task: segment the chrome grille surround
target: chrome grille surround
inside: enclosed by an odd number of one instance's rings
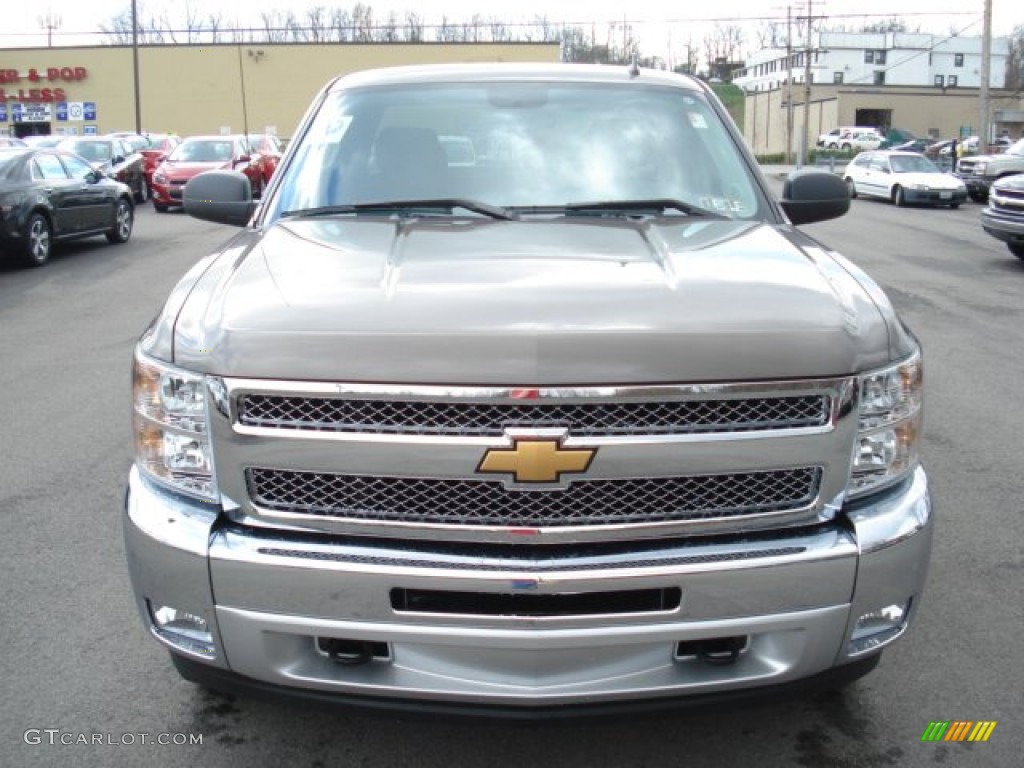
[[[567,543],[647,539],[766,530],[814,524],[834,517],[846,485],[856,426],[856,390],[854,377],[786,382],[529,389],[400,385],[367,385],[224,378],[223,410],[211,407],[211,430],[219,483],[228,517],[244,525],[382,538],[513,543]],[[496,434],[448,434],[282,428],[241,423],[247,397],[257,396],[302,402],[313,398],[397,403],[396,413],[411,403],[442,403],[469,407],[473,413],[497,413],[490,406],[512,406],[511,413],[538,406],[546,413],[584,412],[591,407],[601,414],[687,413],[715,402],[703,413],[724,413],[729,403],[798,402],[824,412],[813,425],[793,424],[749,429],[665,432],[656,419],[646,434],[637,431],[578,434],[574,426],[504,427]],[[590,469],[549,484],[518,484],[510,477],[477,474],[481,458],[488,449],[505,449],[529,435],[562,439],[562,447],[597,449]]]

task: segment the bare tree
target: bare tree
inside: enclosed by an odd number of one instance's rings
[[[329,25],[330,29],[329,39],[338,42],[346,42],[350,40],[352,35],[352,19],[350,14],[347,9],[337,6],[331,9]]]
[[[1017,25],[1009,37],[1006,65],[1005,87],[1020,93],[1024,88],[1024,25]]]
[[[400,39],[400,34],[398,16],[396,12],[390,11],[385,21],[374,30],[374,38],[376,42],[387,43],[397,43]]]
[[[130,10],[125,10],[111,18],[108,22],[99,24],[100,31],[106,35],[110,44],[115,45],[129,45],[132,41],[132,20]]]
[[[404,34],[406,42],[418,43],[424,41],[424,23],[422,18],[418,13],[411,12],[406,12],[404,26]]]
[[[306,9],[306,20],[307,24],[305,38],[312,42],[316,43],[325,42],[328,38],[330,29],[326,9],[322,6],[318,5]]]
[[[285,42],[287,35],[285,27],[285,23],[279,12],[275,11],[263,11],[260,15],[266,42],[271,43]]]
[[[354,32],[353,41],[364,43],[372,42],[374,38],[374,28],[373,9],[368,5],[360,2],[355,5],[351,12]]]
[[[457,24],[450,21],[447,15],[443,15],[440,23],[436,29],[436,38],[438,42],[453,42],[457,41],[459,33],[459,28]]]

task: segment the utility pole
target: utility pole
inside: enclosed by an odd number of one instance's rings
[[[139,74],[138,37],[139,25],[136,0],[132,0],[131,9],[132,31],[133,82],[134,88],[135,128],[136,133],[142,134],[141,105]]]
[[[802,167],[807,161],[810,142],[810,117],[811,83],[812,72],[811,67],[813,14],[812,9],[813,0],[807,0],[807,16],[806,43],[804,55],[805,59],[804,88],[804,120],[802,133],[799,145],[800,149],[797,167]]]
[[[980,71],[979,104],[979,125],[978,132],[980,153],[987,153],[987,146],[992,141],[990,121],[990,84],[992,21],[992,0],[985,0],[984,5],[982,48],[982,59]]]
[[[38,17],[38,20],[41,27],[47,30],[47,48],[52,47],[52,36],[53,32],[61,27],[62,21],[61,16],[55,16],[52,12],[48,10],[45,16]]]
[[[792,21],[792,5],[787,5],[787,37],[786,41],[787,63],[787,113],[786,136],[786,161],[787,166],[793,162],[793,121],[794,116],[793,107],[793,70]]]

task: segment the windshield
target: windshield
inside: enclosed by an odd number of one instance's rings
[[[941,173],[940,169],[936,166],[928,159],[921,155],[914,156],[910,155],[894,155],[890,157],[891,169],[896,173]]]
[[[61,143],[60,146],[74,153],[91,162],[98,162],[102,163],[111,159],[112,155],[111,145],[106,142],[84,141],[70,141]]]
[[[761,198],[750,172],[730,134],[702,94],[669,87],[610,84],[490,82],[360,89],[329,94],[303,137],[268,213],[270,219],[294,211],[407,200],[461,199],[507,208],[549,208],[591,201],[674,200],[732,218],[754,218],[761,212]]]
[[[167,158],[172,161],[185,162],[226,162],[231,160],[233,155],[233,146],[230,140],[195,140],[182,142]]]

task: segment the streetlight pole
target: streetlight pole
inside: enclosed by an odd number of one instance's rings
[[[787,60],[787,94],[786,153],[785,161],[787,165],[792,163],[793,159],[793,70],[792,21],[792,7],[787,5],[787,38],[786,42]]]
[[[142,134],[141,104],[139,74],[138,40],[138,23],[137,0],[132,0],[131,10],[132,26],[132,46],[133,68],[134,103],[135,115],[135,132]]]

